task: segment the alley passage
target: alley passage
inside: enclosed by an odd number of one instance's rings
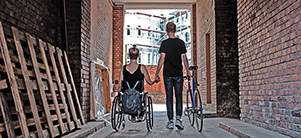
[[[199,133],[196,128],[190,126],[188,120],[186,116],[183,116],[183,123],[185,127],[184,130],[178,130],[177,128],[173,129],[167,129],[165,126],[167,121],[166,112],[164,111],[155,111],[154,114],[154,127],[152,132],[148,132],[146,128],[146,124],[145,122],[137,123],[130,123],[127,119],[125,129],[120,131],[116,132],[110,127],[106,127],[94,134],[88,137],[91,138],[140,138],[144,137],[157,138],[193,138],[195,137],[200,138],[204,138],[208,137],[213,138],[220,138],[221,136],[224,138],[236,138],[236,136],[223,130],[218,127],[218,125],[222,118],[205,118],[204,121],[204,128],[202,132],[203,133]]]

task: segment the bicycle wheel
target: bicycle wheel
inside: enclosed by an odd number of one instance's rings
[[[153,108],[152,101],[151,97],[148,96],[147,98],[146,113],[146,122],[147,130],[150,131],[152,130],[153,126]]]
[[[198,90],[195,90],[194,95],[195,93],[194,98],[195,106],[195,110],[194,114],[197,127],[198,131],[201,132],[203,128],[203,112],[201,98]]]
[[[116,96],[113,101],[113,104],[111,112],[111,120],[112,128],[117,132],[119,129],[121,125],[122,120],[122,116],[120,104],[119,98],[120,97]]]
[[[192,127],[194,124],[194,115],[191,114],[193,114],[192,99],[191,101],[192,97],[192,94],[190,89],[187,90],[186,100],[186,104],[185,115],[189,116],[188,117],[189,122]]]

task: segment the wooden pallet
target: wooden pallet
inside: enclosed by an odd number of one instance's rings
[[[46,43],[40,39],[33,37],[30,34],[22,32],[15,28],[4,25],[0,22],[0,75],[0,106],[1,110],[0,123],[0,137],[55,137],[66,133],[84,124],[84,120],[80,104],[78,98],[71,71],[66,54],[58,48],[56,48],[48,43]]]

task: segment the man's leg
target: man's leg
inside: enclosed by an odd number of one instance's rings
[[[181,77],[177,77],[175,80],[175,86],[174,84],[175,88],[176,104],[176,116],[180,118],[181,118],[183,112],[182,108],[183,108],[182,96],[183,86],[183,78]]]
[[[179,129],[183,129],[185,127],[182,124],[181,118],[183,111],[182,93],[183,89],[183,80],[182,76],[180,76],[175,78],[175,82],[174,86],[175,88],[176,104],[176,124],[175,124]]]
[[[172,121],[173,119],[173,81],[171,77],[164,77],[164,82],[166,94],[166,102],[167,110],[167,114],[169,121]]]

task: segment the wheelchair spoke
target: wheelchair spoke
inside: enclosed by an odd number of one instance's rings
[[[111,120],[112,128],[116,131],[118,131],[120,127],[122,119],[122,115],[120,103],[119,98],[120,97],[116,96],[113,101],[113,104],[111,112]]]

